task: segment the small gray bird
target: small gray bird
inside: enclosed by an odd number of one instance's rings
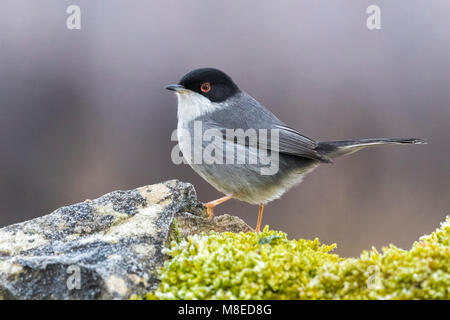
[[[368,146],[392,144],[426,144],[424,140],[411,138],[403,139],[389,138],[345,140],[318,142],[307,137],[282,122],[264,106],[237,86],[230,77],[220,70],[212,68],[200,68],[192,71],[182,77],[178,84],[167,85],[166,89],[174,91],[178,98],[178,122],[177,131],[178,145],[186,161],[201,177],[226,196],[205,204],[210,219],[214,216],[213,207],[232,198],[253,204],[259,204],[259,213],[255,232],[260,231],[264,205],[273,200],[278,198],[295,185],[301,182],[304,176],[322,163],[331,163],[333,158],[353,153]],[[230,136],[229,131],[239,129],[246,132],[262,132],[261,130],[271,131],[264,136],[266,140],[264,144],[260,135],[256,143],[251,143],[249,139],[238,139],[234,136]],[[277,170],[271,174],[262,174],[262,169],[267,166],[267,155],[276,160]],[[195,143],[198,128],[201,128],[200,136],[207,131],[215,132],[220,139],[202,139],[199,143]],[[198,161],[195,155],[204,156],[207,151],[213,157],[222,161]],[[233,151],[231,158],[226,158],[226,151]],[[255,161],[249,161],[252,156]]]

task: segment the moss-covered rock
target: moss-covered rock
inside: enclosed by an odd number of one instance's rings
[[[196,197],[196,193],[192,185],[176,180],[161,183],[124,191],[114,191],[98,198],[60,208],[50,214],[28,221],[0,228],[0,300],[5,299],[128,299],[132,293],[141,294],[153,290],[159,284],[158,271],[167,257],[162,251],[173,239],[179,241],[188,235],[213,230],[217,232],[225,231],[242,232],[251,231],[250,227],[237,217],[226,215],[212,219],[207,218],[206,210]]]
[[[114,191],[96,199],[63,207],[48,215],[24,222],[0,228],[0,299],[128,299],[133,292],[148,299],[408,299],[450,299],[450,218],[433,234],[423,237],[407,251],[391,246],[378,253],[375,249],[362,253],[358,259],[340,257],[331,252],[335,245],[321,245],[318,240],[288,240],[284,233],[266,229],[258,235],[238,217],[223,215],[208,220],[205,208],[197,199],[193,185],[174,180],[125,191]]]
[[[161,283],[156,291],[147,295],[147,298],[172,299],[450,299],[450,218],[448,217],[438,230],[414,243],[410,250],[403,250],[392,245],[378,253],[374,248],[369,252],[363,252],[359,258],[343,258],[331,253],[335,245],[321,245],[318,240],[288,240],[285,233],[270,230],[266,227],[262,233],[211,233],[207,235],[195,235],[179,242],[172,242],[170,248],[165,251],[172,258],[165,263],[160,275]]]

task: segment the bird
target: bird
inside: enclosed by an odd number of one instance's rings
[[[178,147],[184,159],[192,168],[197,173],[224,196],[204,204],[209,218],[214,218],[214,207],[231,199],[235,199],[259,206],[258,216],[255,231],[260,233],[264,207],[268,203],[279,198],[290,189],[301,182],[306,175],[322,164],[332,163],[334,158],[351,154],[367,147],[382,145],[427,144],[426,140],[414,138],[387,138],[317,141],[310,138],[284,123],[263,105],[250,95],[238,87],[231,77],[219,69],[207,67],[193,70],[184,75],[178,83],[167,85],[165,88],[175,93],[178,101],[177,119],[178,117],[177,132]],[[237,132],[260,132],[265,130],[265,141],[257,135],[257,143],[252,143],[244,136],[243,140],[229,134],[230,130]],[[197,144],[195,137],[198,128],[201,128],[200,137],[209,130],[215,133],[215,139],[201,139]],[[263,169],[267,167],[267,155],[276,160],[276,171],[263,173]],[[213,149],[210,156],[227,161],[202,161],[202,156]],[[235,151],[229,159],[223,154],[231,150]],[[254,162],[247,161],[253,156]],[[241,162],[237,161],[241,154]]]

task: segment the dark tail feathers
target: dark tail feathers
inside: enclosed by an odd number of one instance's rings
[[[345,140],[331,141],[319,142],[316,150],[321,154],[327,157],[333,158],[353,153],[367,147],[379,145],[398,144],[428,144],[425,140],[421,139],[409,138],[405,139],[387,138],[381,138],[379,139],[367,139]]]

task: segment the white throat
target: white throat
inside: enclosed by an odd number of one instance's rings
[[[215,103],[210,101],[210,100],[199,94],[189,90],[183,90],[176,92],[178,99],[178,121],[183,122],[191,121],[199,117],[223,108],[225,107],[225,103]]]

